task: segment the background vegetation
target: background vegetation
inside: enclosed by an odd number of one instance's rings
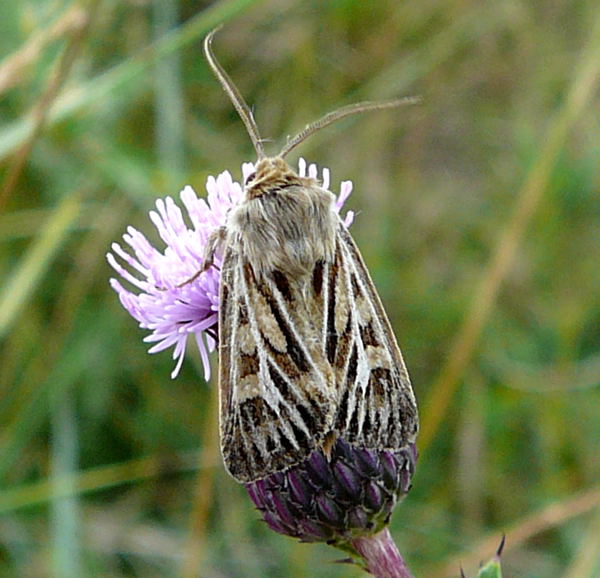
[[[189,182],[202,194],[207,176],[228,169],[239,179],[241,162],[255,159],[248,137],[201,55],[201,38],[220,21],[228,22],[215,40],[215,51],[254,109],[263,135],[274,138],[273,150],[312,119],[342,105],[359,100],[421,94],[422,105],[346,120],[309,140],[297,154],[332,169],[334,191],[344,178],[355,181],[349,207],[359,212],[352,230],[371,269],[400,340],[422,409],[421,457],[410,496],[395,512],[391,530],[417,577],[458,576],[461,563],[469,575],[494,551],[504,531],[508,538],[502,564],[508,577],[599,577],[600,496],[598,446],[600,435],[600,116],[599,112],[600,14],[595,0],[364,2],[357,0],[102,1],[6,0],[0,3],[0,425],[0,575],[9,576],[359,577],[360,571],[332,562],[344,555],[325,546],[300,544],[266,530],[242,488],[224,473],[218,451],[214,385],[203,382],[196,355],[189,356],[178,379],[170,381],[170,354],[147,355],[143,335],[109,288],[105,253],[129,223],[154,236],[147,213],[158,196],[174,195]]]

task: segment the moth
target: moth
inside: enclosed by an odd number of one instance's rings
[[[357,246],[334,208],[334,195],[312,178],[300,177],[283,158],[310,135],[333,122],[351,114],[399,106],[408,99],[385,102],[364,102],[344,107],[315,121],[288,142],[276,157],[267,156],[250,109],[211,51],[214,30],[205,38],[204,51],[209,64],[245,125],[258,156],[254,172],[246,179],[243,200],[229,212],[226,225],[213,236],[205,255],[204,270],[212,265],[217,250],[222,256],[218,330],[219,344],[220,441],[224,462],[232,477],[247,484],[299,464],[319,448],[326,456],[339,436],[356,447],[383,450],[399,450],[415,442],[418,426],[417,406],[405,364],[380,299]]]

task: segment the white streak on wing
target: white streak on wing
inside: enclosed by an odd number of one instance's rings
[[[321,292],[322,290],[323,313],[322,324],[321,345],[321,349],[324,359],[327,359],[327,342],[329,319],[329,308],[328,306],[330,290],[329,285],[331,262],[325,260],[322,273],[322,285]]]
[[[298,393],[298,386],[282,371],[278,371],[278,366],[262,344],[262,339],[254,310],[248,300],[249,290],[243,271],[241,257],[236,268],[236,284],[240,287],[246,305],[249,323],[254,340],[259,361],[259,382],[260,394],[264,400],[281,419],[270,428],[272,437],[277,437],[277,426],[283,431],[288,439],[297,450],[299,446],[296,437],[288,421],[281,418],[280,407],[285,407],[297,426],[304,431],[307,436],[311,434],[296,407],[285,400],[273,382],[269,373],[268,362],[270,362],[291,391]],[[299,339],[284,303],[276,287],[271,285],[271,290],[274,294],[281,311],[301,346],[315,374],[319,375],[310,356]],[[262,436],[255,437],[251,440],[258,445],[265,454],[267,450],[263,442],[267,440]],[[248,448],[249,438],[255,432],[240,432]],[[234,400],[237,391],[234,387]],[[252,289],[258,293],[257,288]]]
[[[360,392],[359,398],[363,401],[370,375],[370,369],[367,356],[360,335],[357,311],[353,310],[351,314],[352,323],[353,341],[356,346],[357,356],[357,369],[355,382],[352,384],[353,402],[355,408],[357,392]],[[349,302],[354,305],[356,302],[356,297],[353,292],[351,280],[351,273],[355,272],[353,261],[341,235],[338,235],[344,265],[342,269],[345,287]],[[366,408],[364,401],[357,406],[358,437],[362,434]],[[348,421],[349,421],[353,412],[349,412]],[[348,427],[349,423],[345,425]]]
[[[230,307],[232,317],[231,322],[232,329],[230,334],[231,340],[229,345],[230,351],[230,376],[232,392],[231,393],[232,402],[238,403],[238,389],[237,385],[240,381],[239,370],[239,365],[235,361],[235,355],[240,349],[238,346],[238,334],[236,330],[239,324],[239,303],[238,303],[236,287],[239,287],[240,282],[239,278],[240,266],[235,266],[233,270],[233,280],[229,290],[229,299],[232,304]],[[239,255],[236,255],[237,265],[239,264]]]

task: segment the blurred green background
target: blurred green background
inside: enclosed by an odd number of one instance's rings
[[[324,545],[304,545],[266,530],[242,488],[225,474],[218,452],[214,383],[204,383],[197,354],[189,354],[178,379],[169,379],[173,363],[168,351],[149,357],[141,332],[110,288],[105,253],[131,223],[156,240],[148,214],[158,196],[175,195],[188,183],[203,195],[206,176],[229,170],[240,180],[240,163],[256,158],[242,124],[205,63],[201,50],[202,37],[220,21],[227,24],[214,41],[214,51],[254,110],[262,135],[273,139],[271,153],[308,122],[340,106],[361,100],[420,94],[423,104],[344,120],[310,139],[288,159],[295,166],[298,155],[332,169],[332,190],[351,178],[355,190],[346,207],[358,211],[352,230],[374,277],[403,349],[421,408],[420,458],[412,492],[395,513],[390,528],[416,577],[458,576],[461,563],[470,577],[507,533],[503,567],[508,577],[600,577],[600,194],[600,8],[596,0],[397,2],[286,0],[199,2],[168,0],[90,1],[4,0],[0,12],[0,576],[359,577],[358,569],[333,563],[344,555]]]

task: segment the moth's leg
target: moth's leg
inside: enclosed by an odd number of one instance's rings
[[[180,287],[192,282],[197,279],[200,275],[214,265],[214,259],[215,255],[225,241],[227,231],[226,226],[221,226],[210,235],[205,248],[202,267],[191,277],[176,286]]]
[[[206,245],[203,257],[203,265],[200,272],[204,272],[214,265],[214,260],[215,254],[221,250],[226,239],[227,231],[227,226],[221,226],[210,235]]]

